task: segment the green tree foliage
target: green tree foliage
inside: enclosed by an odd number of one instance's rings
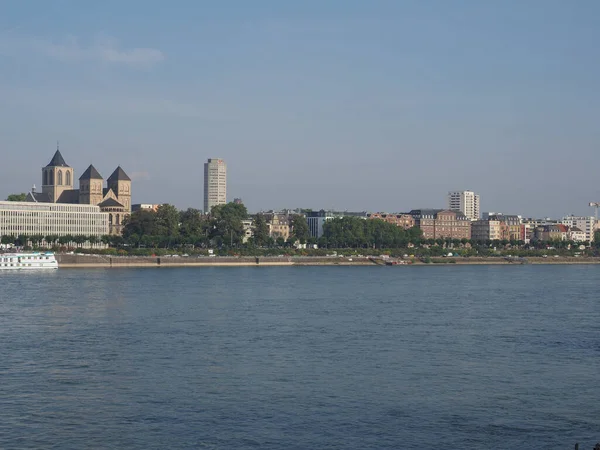
[[[186,210],[180,212],[180,220],[179,233],[186,244],[201,245],[205,243],[208,231],[208,221],[206,217],[202,215],[198,209],[189,208]]]
[[[18,194],[11,194],[7,197],[6,201],[23,202],[26,201],[27,194],[25,193],[22,193]]]
[[[228,204],[215,206],[211,211],[210,218],[210,237],[217,246],[225,245],[238,244],[242,242],[244,232],[243,227],[242,220],[246,219],[248,214],[246,208],[243,204],[227,203]]]
[[[253,225],[253,240],[254,244],[260,247],[264,246],[268,243],[269,239],[269,229],[264,215],[259,213],[254,216]]]
[[[134,212],[124,220],[123,235],[124,238],[128,238],[133,235],[142,236],[152,236],[157,234],[156,213],[151,210],[141,209]],[[104,243],[108,243],[110,238],[108,235],[107,237],[102,239]]]
[[[179,212],[173,205],[167,204],[162,204],[157,209],[155,218],[156,224],[156,234],[163,236],[175,237],[179,235],[179,221],[180,217]]]
[[[292,237],[299,241],[303,244],[307,241],[310,235],[307,221],[305,216],[296,214],[291,217],[290,222],[290,232]]]
[[[323,239],[319,241],[330,247],[345,248],[404,248],[410,243],[414,243],[422,238],[421,229],[414,228],[407,230],[397,226],[378,219],[371,219],[367,220],[355,217],[343,217],[333,219],[326,222],[323,227]]]

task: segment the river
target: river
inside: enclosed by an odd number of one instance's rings
[[[46,273],[0,272],[0,449],[81,449],[85,448],[162,449],[572,449],[576,441],[586,450],[600,440],[600,266],[530,266],[196,268],[158,269],[61,269]]]

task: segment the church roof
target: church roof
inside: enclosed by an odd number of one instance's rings
[[[111,182],[112,181],[132,181],[129,177],[125,172],[119,165],[115,170],[110,176],[107,181]]]
[[[69,167],[66,163],[59,150],[57,149],[52,159],[48,165],[45,167]]]
[[[98,179],[102,180],[103,178],[102,177],[93,165],[90,165],[82,175],[80,176],[79,180],[83,180]]]
[[[100,207],[119,207],[123,208],[125,206],[112,198],[108,198],[98,205]]]
[[[37,192],[29,192],[27,195],[26,201],[28,202],[47,203],[51,203],[50,197],[49,197],[47,193]]]

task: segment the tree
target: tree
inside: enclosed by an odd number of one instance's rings
[[[2,235],[0,242],[5,245],[13,245],[16,239],[15,240],[15,236],[11,235]]]
[[[256,245],[260,247],[265,246],[269,238],[269,229],[264,215],[259,213],[254,216],[253,231],[253,240]]]
[[[153,235],[156,234],[157,228],[157,223],[156,214],[153,210],[141,209],[134,212],[124,220],[125,223],[123,229],[123,237],[127,238],[131,235],[135,234],[139,236]],[[102,240],[105,244],[110,242],[110,238]]]
[[[73,241],[77,244],[77,247],[81,247],[87,240],[87,236],[85,235],[76,235],[73,237]]]
[[[173,205],[167,204],[161,204],[156,211],[156,234],[173,238],[179,235],[179,223],[180,215],[178,210]]]
[[[228,204],[214,206],[211,211],[209,224],[210,238],[219,246],[242,242],[244,230],[242,221],[247,218],[247,209],[243,204],[227,203]]]
[[[302,215],[296,214],[292,216],[290,222],[291,227],[290,233],[295,239],[300,241],[300,243],[304,244],[310,235],[306,217]]]
[[[59,236],[57,235],[52,234],[45,236],[45,238],[44,239],[49,246],[54,246],[59,238]]]
[[[180,212],[180,224],[179,231],[182,236],[185,237],[186,242],[193,245],[202,240],[201,236],[206,236],[208,228],[208,221],[206,217],[201,214],[199,210],[193,208],[189,208],[185,211]]]
[[[11,194],[7,197],[6,201],[21,202],[27,201],[26,200],[27,194],[25,193],[21,193],[19,194]]]

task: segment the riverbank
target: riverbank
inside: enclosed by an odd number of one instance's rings
[[[60,268],[123,268],[160,267],[231,267],[254,266],[365,266],[381,265],[386,267],[386,260],[380,258],[358,257],[301,257],[297,256],[281,257],[150,257],[116,256],[69,254],[55,254]],[[520,259],[515,259],[499,257],[476,257],[460,258],[433,258],[422,261],[417,259],[404,261],[391,259],[388,261],[396,263],[393,267],[401,267],[411,265],[427,266],[450,265],[505,265],[538,264],[600,264],[600,258],[584,257],[532,257]]]

